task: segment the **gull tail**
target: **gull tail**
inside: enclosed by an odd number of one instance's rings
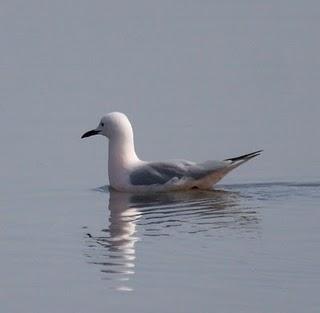
[[[224,161],[230,162],[228,168],[227,172],[229,172],[234,169],[246,162],[255,157],[260,155],[263,150],[260,150],[247,154],[232,158],[226,159]]]
[[[226,159],[223,161],[230,161],[232,165],[233,164],[240,162],[241,164],[255,157],[260,155],[263,150],[260,150],[247,154],[232,158]]]
[[[260,155],[263,150],[259,150],[254,152],[236,157],[223,160],[223,166],[210,171],[209,169],[209,174],[201,180],[200,181],[196,186],[197,187],[201,189],[212,189],[212,187],[226,175],[231,171],[249,160],[259,155]]]

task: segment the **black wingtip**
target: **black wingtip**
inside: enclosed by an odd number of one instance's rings
[[[257,150],[257,151],[247,154],[232,158],[226,159],[223,161],[229,161],[234,162],[239,161],[245,159],[249,159],[257,156],[261,154],[262,151],[263,153],[263,150]]]

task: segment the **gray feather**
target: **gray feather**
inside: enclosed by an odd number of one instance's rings
[[[200,179],[214,172],[226,167],[227,163],[218,161],[208,161],[202,164],[198,164],[186,161],[178,161],[174,162],[155,162],[149,163],[140,167],[133,171],[130,175],[130,180],[131,184],[136,185],[145,185],[164,184],[174,178],[179,179],[186,178],[196,180]]]

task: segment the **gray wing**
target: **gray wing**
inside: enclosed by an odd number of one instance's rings
[[[203,178],[207,175],[226,167],[230,162],[218,161],[208,161],[202,164],[198,164],[186,161],[177,161],[175,162],[152,162],[141,166],[133,171],[130,175],[130,182],[134,185],[145,185],[164,184],[174,178],[180,179],[185,178],[193,179],[195,180]]]

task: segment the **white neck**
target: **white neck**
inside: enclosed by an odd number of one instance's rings
[[[128,165],[133,161],[139,160],[135,152],[133,136],[129,136],[131,137],[123,138],[117,138],[109,140],[109,166],[111,162],[112,163],[118,164],[124,166]]]
[[[137,156],[135,151],[134,144],[133,132],[130,130],[124,134],[120,134],[109,139],[109,153],[108,164],[109,178],[111,186],[121,185],[125,182],[122,181],[126,175],[123,174],[140,159]]]

